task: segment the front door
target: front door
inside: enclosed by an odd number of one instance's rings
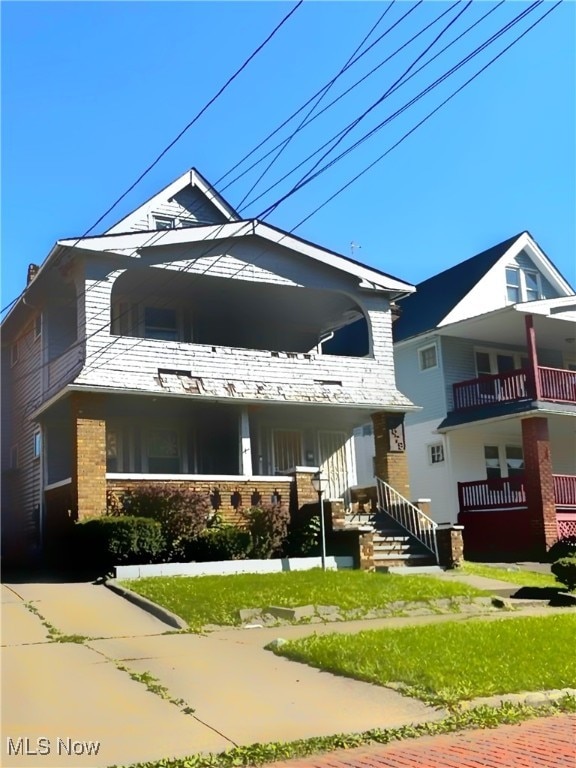
[[[324,498],[331,499],[342,498],[348,489],[349,479],[346,445],[348,436],[345,432],[337,431],[319,431],[318,435],[320,468],[328,478],[328,489]]]

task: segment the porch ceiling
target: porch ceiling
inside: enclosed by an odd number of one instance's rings
[[[514,306],[465,320],[438,329],[438,335],[472,339],[479,342],[487,341],[522,347],[526,346],[525,318],[528,314],[523,304],[523,309],[519,311]],[[576,326],[573,313],[568,316],[533,314],[537,345],[544,348],[561,351],[565,355],[576,355],[576,341],[567,341],[576,338]]]

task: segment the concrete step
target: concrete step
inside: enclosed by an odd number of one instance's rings
[[[419,560],[419,561],[426,560],[433,560],[434,558],[431,554],[423,553],[407,553],[403,554],[397,553],[392,553],[390,554],[374,551],[374,561],[399,560],[408,560],[412,561]]]

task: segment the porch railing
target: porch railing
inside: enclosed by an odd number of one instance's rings
[[[576,510],[576,475],[553,475],[555,503],[557,507],[569,508],[573,508]]]
[[[497,478],[468,482],[458,482],[459,507],[461,512],[500,509],[510,509],[526,507],[525,479],[523,475],[508,478]],[[555,504],[557,508],[576,510],[576,475],[553,475],[553,481]]]
[[[563,402],[576,403],[576,371],[544,367],[539,366],[538,370],[540,379],[540,392],[542,399]]]
[[[533,384],[529,379],[529,371],[522,369],[502,373],[481,376],[471,380],[455,383],[453,387],[453,410],[458,411],[497,403],[512,402],[536,398]],[[544,400],[559,402],[576,403],[576,371],[538,366],[539,386],[539,397]]]
[[[384,511],[434,555],[438,563],[438,553],[436,535],[437,523],[399,493],[382,479],[376,477],[378,507]]]
[[[524,478],[520,476],[509,478],[497,478],[468,482],[458,482],[459,507],[461,512],[479,510],[485,510],[526,507],[526,498],[524,486]]]
[[[503,373],[482,376],[472,380],[455,383],[453,389],[454,410],[462,410],[495,403],[510,402],[528,398],[527,374],[526,370],[516,370]]]

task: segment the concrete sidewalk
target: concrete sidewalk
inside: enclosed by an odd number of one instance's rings
[[[2,585],[3,642],[2,695],[2,765],[11,768],[107,766],[225,749],[254,742],[278,741],[413,724],[442,717],[443,713],[389,689],[328,674],[284,659],[263,649],[275,637],[297,638],[311,633],[352,632],[373,628],[474,619],[470,613],[421,616],[259,629],[226,629],[209,635],[175,634],[168,626],[105,588],[91,583],[22,583]],[[48,630],[28,606],[32,605],[50,625],[64,633],[86,637],[82,644],[48,642]],[[164,686],[164,698],[147,690],[143,682],[147,672]],[[526,607],[518,615],[548,615],[552,608]],[[514,620],[518,613],[492,613],[482,618]],[[88,754],[87,742],[101,742],[97,753]],[[43,746],[50,749],[48,754],[32,754]],[[483,586],[481,577],[473,577],[476,586]],[[47,738],[47,746],[38,744],[39,737]],[[183,706],[191,707],[191,713],[184,715]],[[182,699],[179,707],[169,700]]]

